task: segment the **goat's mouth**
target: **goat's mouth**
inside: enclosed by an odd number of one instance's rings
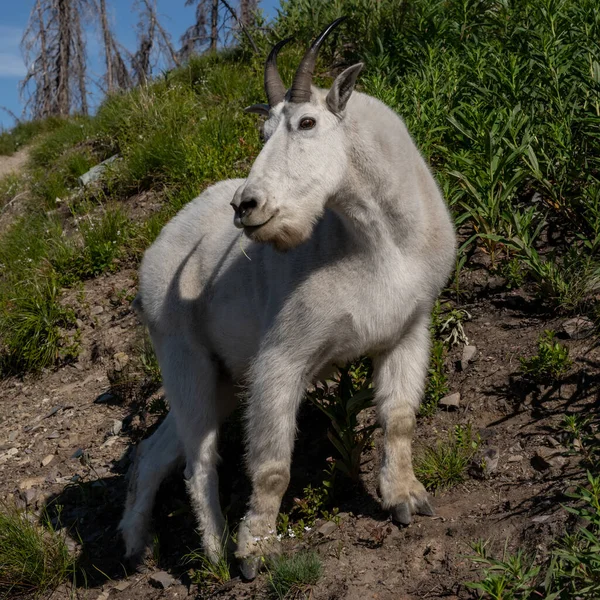
[[[269,224],[274,218],[276,214],[272,214],[267,220],[260,224],[256,225],[244,225],[244,232],[250,237],[257,232]]]

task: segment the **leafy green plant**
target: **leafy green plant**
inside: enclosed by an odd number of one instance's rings
[[[434,414],[437,409],[440,400],[449,392],[448,381],[445,369],[446,346],[442,340],[434,339],[432,343],[431,355],[426,386],[424,399],[421,404],[420,413],[425,416],[430,416]]]
[[[509,554],[505,547],[502,559],[495,559],[489,555],[487,544],[483,542],[475,542],[472,547],[476,554],[470,558],[474,563],[482,567],[482,580],[477,582],[468,582],[466,587],[479,591],[482,597],[494,600],[526,600],[530,598],[543,597],[537,593],[537,584],[541,566],[535,564],[535,559],[528,556],[520,550],[514,555]]]
[[[543,334],[538,341],[538,353],[530,358],[520,357],[521,371],[522,373],[537,383],[546,383],[560,380],[570,369],[572,362],[569,357],[569,351],[567,347],[562,345],[556,341],[554,332],[547,330]]]
[[[213,563],[205,554],[198,550],[194,550],[188,553],[184,558],[184,564],[189,564],[193,565],[192,580],[194,583],[202,585],[211,584],[222,585],[231,579],[230,569],[226,551],[226,544],[222,545],[223,550],[219,555],[217,561]]]
[[[544,598],[548,600],[569,600],[576,598],[583,600],[595,600],[600,595],[600,478],[588,473],[588,487],[582,486],[569,496],[575,504],[564,509],[586,522],[586,526],[577,528],[574,533],[568,533],[559,539],[547,560],[539,561],[519,551],[515,555],[508,554],[505,547],[502,559],[496,559],[490,556],[485,543],[479,541],[472,546],[476,553],[471,559],[483,568],[481,581],[467,583],[467,587],[478,590],[484,598],[495,600],[527,600],[531,598]]]
[[[32,515],[4,506],[0,513],[0,595],[4,598],[23,596],[39,598],[48,595],[61,584],[74,578],[75,572],[75,560],[69,551],[66,542],[65,535],[54,530],[48,520],[44,521],[44,526],[37,524]]]
[[[372,405],[373,391],[368,376],[369,368],[361,363],[357,365],[350,365],[340,370],[335,388],[323,387],[317,387],[313,393],[309,394],[309,399],[329,417],[332,426],[328,433],[328,437],[340,455],[335,461],[335,467],[355,482],[359,480],[361,454],[370,442],[373,433],[377,426],[376,424],[358,427],[358,415],[364,410]]]
[[[326,507],[331,504],[331,477],[334,473],[334,467],[327,472],[328,476],[322,487],[314,488],[310,485],[304,488],[302,498],[294,498],[294,505],[289,513],[280,513],[277,524],[277,532],[280,537],[294,537],[302,539],[305,533],[311,530],[318,517],[339,524],[339,510],[336,506],[329,511]]]
[[[415,458],[415,474],[428,490],[437,491],[456,485],[465,481],[467,474],[467,469],[479,445],[479,439],[473,432],[470,424],[464,426],[458,425],[450,432],[446,440],[438,441],[435,446],[428,446],[418,452]]]
[[[313,551],[302,551],[288,556],[280,556],[270,560],[267,564],[268,574],[268,580],[271,596],[279,600],[308,598],[309,586],[316,584],[321,577],[323,568],[318,554]]]

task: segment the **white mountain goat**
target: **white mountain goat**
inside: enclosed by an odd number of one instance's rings
[[[369,354],[373,359],[376,409],[384,432],[384,458],[380,476],[381,501],[396,521],[408,525],[414,513],[434,514],[424,488],[414,475],[411,456],[412,437],[429,361],[429,313],[455,262],[455,235],[451,218],[433,177],[400,118],[380,101],[352,90],[363,64],[357,64],[340,73],[329,92],[310,86],[318,51],[327,34],[343,20],[338,18],[319,35],[303,58],[288,92],[275,67],[277,54],[288,39],[274,46],[265,65],[265,88],[269,104],[247,109],[269,116],[264,125],[265,144],[246,179],[226,180],[206,190],[173,218],[144,256],[140,272],[140,293],[136,303],[149,330],[162,372],[171,412],[153,435],[140,444],[131,473],[126,509],[120,525],[129,558],[139,557],[145,548],[154,497],[162,480],[180,462],[185,464],[185,477],[207,555],[215,561],[221,552],[225,524],[219,504],[217,469],[217,439],[219,426],[236,406],[236,383],[244,383],[247,468],[253,486],[248,511],[239,528],[236,554],[245,578],[255,577],[261,554],[274,551],[276,518],[289,481],[297,413],[307,385],[329,367]],[[238,227],[246,233],[243,252]]]

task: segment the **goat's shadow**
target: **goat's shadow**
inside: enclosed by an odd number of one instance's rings
[[[99,587],[110,581],[118,581],[130,575],[124,559],[124,546],[117,528],[123,512],[127,488],[126,473],[131,463],[133,447],[139,440],[127,426],[140,408],[140,403],[132,403],[130,415],[124,419],[123,435],[130,435],[130,445],[121,458],[113,461],[106,476],[93,478],[86,480],[74,481],[46,500],[43,518],[49,518],[54,527],[65,528],[71,538],[80,546],[76,568],[76,585],[91,588]],[[153,513],[153,538],[149,546],[148,554],[157,568],[167,570],[190,586],[186,555],[200,547],[200,538],[196,531],[196,523],[188,498],[182,470],[177,470],[162,483],[157,495]],[[291,472],[291,481],[282,503],[281,512],[288,512],[292,510],[308,485],[319,489],[326,476],[327,458],[332,455],[333,447],[327,437],[329,422],[326,416],[309,402],[305,402],[300,411],[298,422],[299,426]],[[251,488],[243,462],[242,422],[239,409],[222,427],[219,446],[221,460],[219,467],[221,505],[226,518],[234,530],[245,511]],[[337,490],[335,506],[343,512],[354,512],[382,520],[387,518],[387,514],[362,484],[352,484],[337,476],[336,481]],[[156,423],[143,437],[149,437],[160,423]],[[237,575],[235,561],[231,560],[232,576]]]

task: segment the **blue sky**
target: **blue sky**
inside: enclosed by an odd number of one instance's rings
[[[27,71],[20,50],[20,41],[35,0],[0,0],[0,104],[20,116],[23,108],[19,98],[18,84]],[[107,0],[110,12],[111,26],[119,42],[131,50],[136,46],[136,30],[137,16],[132,9],[134,0]],[[194,20],[194,7],[185,7],[185,0],[157,0],[158,10],[162,24],[170,33],[174,42],[177,43],[181,35]],[[88,75],[93,79],[102,73],[102,55],[98,32],[87,31]],[[275,15],[280,0],[261,0],[259,6],[269,18]],[[14,120],[4,111],[0,109],[0,127],[8,128],[14,125]]]

